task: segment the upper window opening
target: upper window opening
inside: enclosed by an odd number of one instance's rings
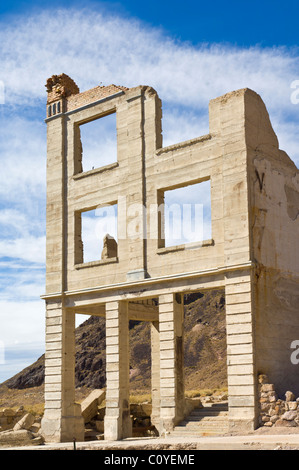
[[[160,217],[162,217],[160,228],[159,247],[166,247],[208,240],[212,238],[211,223],[211,201],[210,180],[199,183],[191,184],[187,186],[166,190],[160,193],[160,206],[161,202],[163,208],[159,207]]]
[[[117,257],[117,204],[112,204],[107,206],[99,207],[93,210],[85,211],[81,213],[81,231],[82,249],[81,260],[79,256],[77,259],[84,263],[99,260],[104,260]]]
[[[100,118],[80,125],[79,128],[80,130],[82,158],[81,164],[83,172],[89,171],[93,169],[108,165],[117,162],[117,146],[116,123],[116,112]]]

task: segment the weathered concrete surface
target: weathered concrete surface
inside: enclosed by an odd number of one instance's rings
[[[205,289],[225,288],[229,417],[230,431],[246,434],[257,427],[259,412],[257,374],[267,374],[278,394],[288,389],[299,395],[296,367],[290,360],[290,344],[299,338],[298,294],[299,278],[299,171],[289,157],[280,148],[265,105],[258,94],[247,88],[225,94],[209,102],[209,134],[163,148],[161,99],[149,85],[130,88],[116,86],[100,87],[81,93],[73,80],[64,75],[48,79],[47,150],[47,242],[46,265],[46,346],[45,413],[42,423],[42,434],[51,442],[84,440],[84,420],[74,400],[75,332],[75,313],[82,313],[106,316],[106,372],[107,376],[105,437],[114,440],[130,436],[128,320],[135,319],[152,322],[152,359],[154,364],[152,380],[152,419],[161,435],[174,427],[184,416],[183,336],[182,294]],[[198,243],[165,247],[163,210],[158,211],[167,191],[210,181],[211,219],[212,238]],[[117,163],[82,172],[81,124],[116,113]],[[105,247],[103,257],[85,264],[81,221],[83,212],[116,204],[118,217],[118,244],[111,250]]]

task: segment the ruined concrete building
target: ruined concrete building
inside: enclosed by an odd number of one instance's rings
[[[147,85],[128,89],[121,86],[99,86],[81,93],[72,79],[63,73],[47,81],[47,230],[46,293],[42,296],[46,304],[46,350],[45,411],[42,423],[42,433],[47,441],[84,440],[84,426],[79,405],[75,403],[75,313],[106,317],[106,394],[105,439],[117,440],[130,436],[132,431],[129,408],[129,364],[128,319],[151,322],[152,380],[152,420],[160,434],[170,430],[184,417],[183,320],[183,294],[217,288],[225,288],[227,342],[228,414],[230,428],[237,431],[252,430],[258,426],[258,374],[266,374],[278,393],[289,389],[299,395],[298,366],[290,361],[291,343],[299,337],[299,240],[299,172],[287,154],[280,149],[265,106],[260,96],[250,89],[242,89],[211,100],[209,107],[209,134],[166,147],[162,145],[161,102],[155,90]],[[211,207],[211,238],[190,244],[165,245],[163,201],[168,190],[209,182]],[[112,113],[116,114],[117,161],[83,172],[80,128],[87,122],[105,118]],[[85,262],[82,235],[82,218],[88,210],[117,204],[118,239],[107,236],[97,259]],[[128,226],[133,219],[136,235],[128,234]],[[134,204],[145,209],[130,214],[129,208]]]

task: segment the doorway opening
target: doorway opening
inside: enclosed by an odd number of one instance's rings
[[[227,356],[226,333],[225,298],[224,289],[210,290],[185,294],[184,299],[184,359],[185,381],[185,390],[190,396],[194,393],[198,392],[202,396],[216,394],[225,394],[227,390]]]

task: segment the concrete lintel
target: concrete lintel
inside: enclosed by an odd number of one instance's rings
[[[196,287],[195,285],[200,283],[197,278],[208,278],[213,283],[218,275],[219,278],[218,287],[225,287],[225,281],[224,276],[226,273],[243,270],[252,270],[256,265],[251,261],[247,261],[249,262],[236,265],[226,266],[218,268],[187,273],[181,273],[169,276],[164,276],[153,278],[149,278],[128,282],[100,286],[84,289],[52,293],[41,295],[41,298],[45,300],[64,296],[65,299],[73,296],[96,295],[97,300],[102,295],[106,297],[113,295],[113,290],[118,296],[127,295],[131,298],[147,297],[148,298],[157,296],[155,290],[158,284],[159,289],[163,290],[162,286],[167,283],[171,284],[176,292],[183,291],[190,292],[199,289],[204,289],[204,287]],[[135,296],[132,289],[138,289]],[[211,287],[207,286],[207,289],[217,287],[213,285]],[[193,285],[189,284],[192,280]],[[170,290],[166,287],[168,292]],[[105,301],[103,297],[103,302]]]

